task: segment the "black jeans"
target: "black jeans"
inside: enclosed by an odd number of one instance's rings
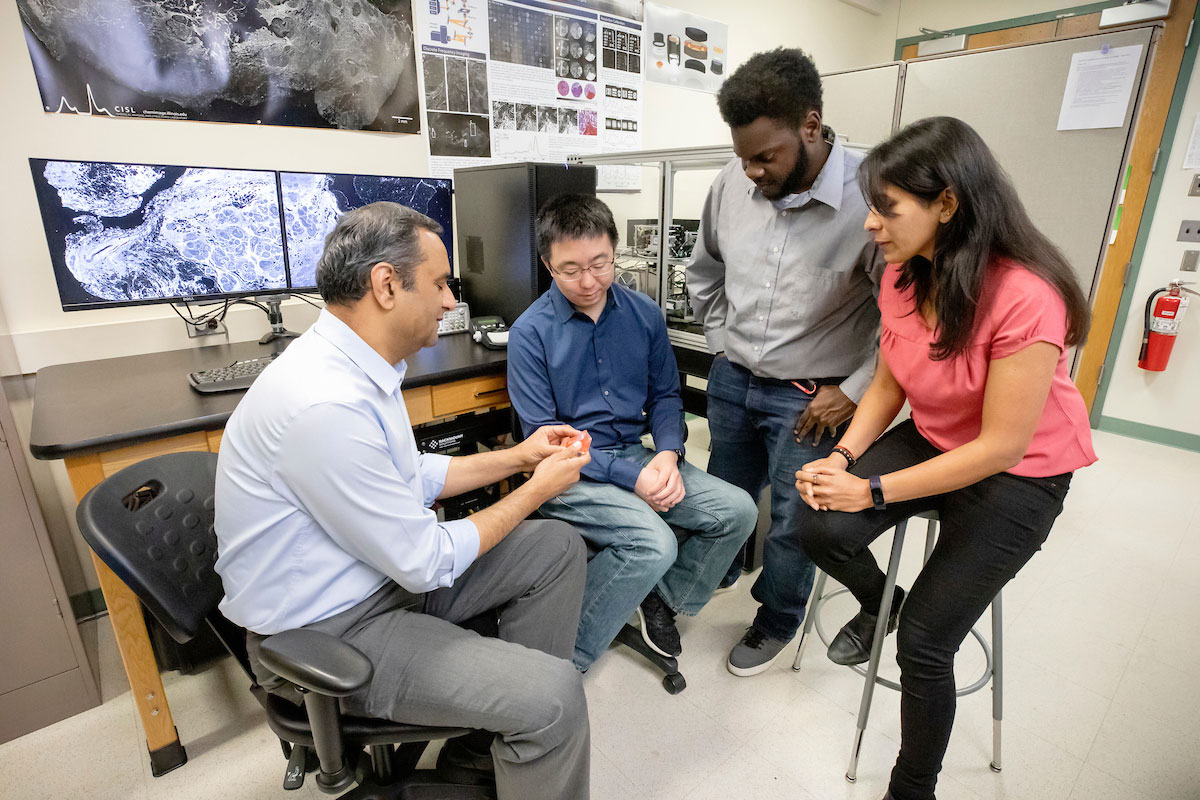
[[[959,647],[991,601],[1044,543],[1068,490],[1071,473],[1045,478],[1032,478],[1000,473],[953,492],[888,505],[885,511],[869,509],[856,513],[816,512],[803,505],[796,525],[804,549],[817,566],[846,586],[869,613],[877,613],[886,578],[867,546],[876,538],[902,520],[920,511],[937,510],[942,529],[935,550],[908,592],[897,636],[898,662],[901,669],[901,746],[889,788],[896,800],[928,800],[932,797],[949,739],[956,707],[953,661]],[[861,477],[890,473],[930,459],[942,452],[923,438],[910,419],[883,435],[862,457],[851,472]]]

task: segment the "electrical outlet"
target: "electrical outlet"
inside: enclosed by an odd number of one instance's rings
[[[1180,270],[1187,272],[1197,272],[1200,261],[1200,250],[1188,250],[1184,252],[1181,264]]]
[[[195,325],[187,322],[186,327],[189,338],[197,338],[206,336],[227,334],[228,330],[224,322],[214,319],[199,325]]]
[[[1200,242],[1200,220],[1183,220],[1177,237],[1177,241],[1194,242]]]
[[[1200,173],[1194,173],[1191,182],[1188,193],[1189,196],[1200,196]]]

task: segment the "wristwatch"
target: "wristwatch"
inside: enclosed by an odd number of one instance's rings
[[[685,453],[683,449],[674,449],[673,451],[677,456],[678,460],[677,463],[681,463],[684,461],[684,457]]]
[[[869,478],[869,484],[871,497],[874,508],[881,511],[886,510],[887,506],[883,493],[880,476],[876,475]]]

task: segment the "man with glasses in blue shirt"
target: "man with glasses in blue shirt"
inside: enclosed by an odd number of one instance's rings
[[[591,552],[573,661],[582,672],[603,652],[636,609],[649,647],[669,658],[681,654],[681,643],[674,619],[677,612],[693,616],[704,606],[755,523],[758,511],[747,493],[684,462],[684,419],[677,367],[661,310],[649,297],[613,283],[617,230],[610,209],[592,195],[563,195],[549,201],[539,212],[537,223],[539,253],[554,283],[511,327],[508,349],[508,390],[526,436],[546,424],[568,424],[591,435],[591,462],[582,468],[582,480],[540,507],[544,516],[569,522],[586,538]],[[693,532],[678,545],[671,524]],[[641,436],[652,435],[655,449],[644,447]]]

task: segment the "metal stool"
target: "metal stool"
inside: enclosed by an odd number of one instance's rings
[[[895,529],[878,621],[875,629],[870,657],[866,670],[860,664],[849,667],[866,678],[859,709],[856,733],[846,778],[850,782],[856,782],[858,760],[876,683],[898,691],[902,688],[898,683],[879,676],[878,671],[890,608],[898,575],[900,560],[908,519],[900,522]],[[1002,617],[1001,594],[997,593],[991,604],[992,636],[991,646],[974,627],[970,631],[982,648],[986,661],[982,675],[970,685],[956,690],[956,696],[961,697],[976,692],[991,682],[993,694],[993,756],[989,767],[995,772],[1001,772],[1001,736],[1003,691],[1002,654]],[[827,646],[831,641],[820,622],[820,608],[825,601],[849,590],[843,587],[823,595],[827,574],[818,570],[809,608],[792,669],[799,672],[806,644],[814,625],[822,642]],[[923,564],[929,560],[936,542],[938,519],[936,510],[913,515],[928,520]]]

